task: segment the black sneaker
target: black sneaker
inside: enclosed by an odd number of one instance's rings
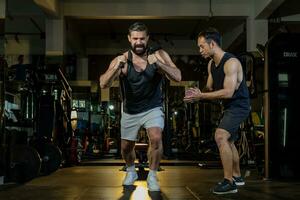
[[[234,181],[232,184],[229,180],[225,179],[223,181],[218,183],[213,189],[213,193],[216,194],[222,194],[237,193],[238,189],[237,191],[237,187]]]
[[[245,185],[245,181],[244,180],[241,176],[237,177],[233,176],[232,178],[236,185],[239,186]]]

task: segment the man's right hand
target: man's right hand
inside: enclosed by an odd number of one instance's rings
[[[116,67],[119,68],[123,68],[126,62],[126,58],[124,54],[119,56],[118,55],[117,60]]]
[[[183,102],[193,102],[201,99],[201,95],[202,93],[200,89],[196,87],[192,88],[190,88],[185,91],[185,96],[183,100],[185,101]]]

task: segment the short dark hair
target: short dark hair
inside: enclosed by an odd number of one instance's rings
[[[221,45],[221,36],[219,32],[218,33],[217,29],[211,27],[207,29],[206,30],[201,32],[198,34],[198,38],[200,37],[204,37],[207,41],[208,42],[212,41],[212,40],[216,42],[220,47]]]
[[[147,26],[143,23],[141,22],[136,22],[130,26],[128,30],[128,33],[130,36],[131,32],[136,31],[145,31],[147,35],[149,34]]]

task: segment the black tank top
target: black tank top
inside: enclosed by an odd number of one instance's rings
[[[127,75],[120,75],[120,83],[121,91],[123,102],[123,112],[130,114],[135,114],[147,111],[153,108],[162,106],[163,99],[162,94],[162,81],[163,79],[161,74],[157,70],[157,66],[154,64],[150,64],[148,63],[144,71],[140,72],[136,71],[133,65],[132,58],[132,54],[130,50],[128,52],[128,58],[127,62],[128,64]]]
[[[221,101],[225,109],[226,109],[232,106],[235,106],[247,109],[250,109],[250,104],[249,93],[245,80],[245,75],[243,72],[243,79],[241,83],[240,84],[238,89],[234,91],[232,98],[228,99],[222,99]],[[211,72],[213,80],[213,90],[218,90],[223,89],[223,85],[225,76],[224,70],[224,66],[227,60],[231,58],[235,58],[236,57],[232,54],[226,52],[223,56],[217,68],[213,60],[211,67]]]

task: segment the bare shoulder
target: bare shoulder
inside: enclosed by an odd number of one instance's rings
[[[240,64],[240,62],[237,58],[233,57],[231,58],[229,58],[226,62],[225,64],[229,63],[230,64]]]
[[[156,51],[155,54],[161,56],[163,58],[169,57],[169,55],[165,50],[161,49],[160,49]]]
[[[237,67],[241,65],[240,61],[236,58],[232,58],[228,59],[225,63],[225,67],[228,68],[228,67],[231,68]]]
[[[227,60],[224,65],[224,70],[225,74],[229,74],[238,73],[236,72],[240,71],[241,67],[241,65],[238,59],[236,58],[231,58]]]
[[[123,54],[126,58],[127,60],[128,56],[128,51],[124,52]]]
[[[173,62],[170,56],[165,50],[161,49],[160,49],[156,51],[155,54],[159,60],[161,60],[163,62],[168,63],[173,65]]]
[[[113,59],[111,62],[111,64],[115,64],[117,61],[118,57],[122,55],[125,56],[126,59],[128,59],[128,51],[127,51],[123,53],[122,53],[115,57]]]

